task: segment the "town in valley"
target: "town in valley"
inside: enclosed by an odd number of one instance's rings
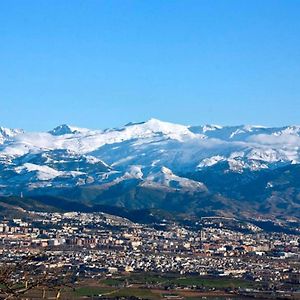
[[[148,291],[145,295],[137,293],[137,297],[146,298],[176,297],[186,298],[184,293],[190,292],[189,297],[211,296],[215,293],[237,296],[251,296],[271,298],[293,299],[300,296],[299,290],[300,282],[300,233],[267,232],[255,225],[248,223],[237,230],[226,227],[226,218],[202,218],[194,227],[181,225],[164,220],[159,224],[139,224],[122,217],[104,213],[84,213],[76,212],[56,213],[30,211],[27,218],[2,218],[0,225],[0,256],[1,266],[23,262],[30,255],[33,259],[25,262],[27,270],[39,270],[39,274],[30,271],[31,281],[42,273],[52,277],[59,273],[62,280],[72,273],[72,280],[68,283],[78,297],[114,298],[122,295],[122,291],[139,291]],[[13,274],[15,282],[22,282],[25,273],[21,269]]]

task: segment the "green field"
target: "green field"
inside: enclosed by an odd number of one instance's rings
[[[115,289],[113,289],[102,287],[80,287],[76,289],[75,289],[74,293],[76,297],[89,296],[101,295],[105,294],[110,293]]]
[[[176,277],[165,277],[157,275],[147,274],[133,274],[126,276],[122,276],[111,278],[107,278],[100,281],[102,283],[109,286],[118,286],[126,283],[129,284],[160,284],[166,282],[171,279]]]
[[[187,277],[183,278],[179,278],[174,280],[169,281],[175,285],[182,286],[198,286],[212,288],[220,289],[223,288],[240,288],[238,287],[244,288],[251,287],[253,286],[253,282],[243,280],[235,279],[221,278],[207,279],[199,277]]]
[[[90,287],[83,286],[76,289],[75,294],[76,297],[92,296],[101,295],[109,298],[118,297],[134,296],[145,299],[159,299],[163,298],[164,291],[171,289],[176,289],[176,287],[187,288],[192,288],[195,292],[197,287],[201,289],[205,288],[209,290],[213,289],[216,290],[224,290],[228,288],[232,289],[239,288],[254,287],[255,283],[243,280],[231,278],[206,278],[198,276],[187,276],[181,277],[174,275],[141,274],[135,273],[136,274],[131,274],[102,279]],[[152,292],[155,290],[161,290],[161,293],[157,292]],[[179,292],[185,290],[177,290]]]
[[[151,290],[147,289],[132,288],[112,289],[103,288],[99,287],[82,287],[77,289],[76,289],[74,293],[76,297],[81,298],[79,297],[90,296],[88,297],[95,296],[100,296],[100,295],[113,298],[114,297],[124,297],[133,296],[141,298],[154,299],[160,298],[159,295],[156,295],[151,292]]]
[[[133,296],[141,298],[154,299],[160,298],[158,297],[160,296],[155,294],[148,289],[126,288],[124,288],[112,294],[112,296],[126,297]]]
[[[130,284],[147,284],[151,285],[164,286],[169,285],[186,287],[189,286],[198,286],[210,288],[236,288],[240,287],[244,288],[249,287],[253,287],[254,283],[250,281],[240,280],[242,279],[226,278],[205,278],[198,276],[190,276],[178,277],[170,275],[166,275],[164,276],[160,275],[144,274],[130,274],[132,275],[110,278],[101,280],[100,282],[105,285],[110,286],[118,287]]]

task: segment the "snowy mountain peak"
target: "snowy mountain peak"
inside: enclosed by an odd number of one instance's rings
[[[158,133],[169,136],[171,138],[173,138],[177,140],[181,140],[184,137],[193,137],[194,134],[189,130],[188,126],[176,124],[175,123],[165,122],[157,119],[151,118],[151,119],[143,123],[134,125],[131,126],[133,130],[138,130],[136,131],[144,132],[146,136],[150,133]]]
[[[300,126],[295,125],[293,126],[287,126],[280,130],[274,133],[274,135],[295,135],[299,136],[300,134]]]
[[[166,134],[173,133],[189,133],[189,131],[187,126],[166,122],[153,118],[152,118],[147,121],[142,123],[136,123],[131,125],[131,127],[138,128],[145,131],[158,132]]]
[[[189,130],[188,126],[181,125],[162,121],[153,118],[145,122],[135,123],[129,123],[120,129],[108,129],[103,132],[103,137],[108,144],[131,140],[134,139],[146,139],[161,136],[172,139],[181,141],[186,138],[191,138],[195,135]]]
[[[249,125],[243,125],[243,129],[246,131],[249,131],[250,132],[256,129],[266,129],[266,127],[261,125],[251,125],[247,124]]]
[[[71,126],[66,124],[62,124],[54,128],[53,130],[49,131],[49,133],[55,136],[59,136],[68,134],[72,134],[85,133],[90,131],[89,129],[76,127],[75,126]]]
[[[208,131],[213,131],[222,129],[222,126],[214,124],[206,124],[208,125],[204,125],[202,131],[203,129],[203,133],[207,132]]]

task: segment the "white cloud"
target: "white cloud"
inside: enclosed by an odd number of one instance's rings
[[[293,146],[300,146],[300,137],[296,135],[284,134],[280,135],[276,135],[258,134],[260,135],[255,135],[250,137],[248,140],[251,142],[260,143],[258,144],[267,145],[282,146],[286,145]]]

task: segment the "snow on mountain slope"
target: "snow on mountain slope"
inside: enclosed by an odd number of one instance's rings
[[[227,159],[223,156],[217,155],[216,156],[212,156],[212,157],[205,158],[198,164],[197,168],[209,167],[214,165],[218,163],[219,162],[224,161]]]
[[[112,129],[101,131],[95,131],[73,127],[72,126],[62,125],[47,133],[26,133],[18,136],[12,141],[3,146],[2,153],[14,156],[24,155],[30,152],[37,152],[45,150],[66,149],[80,153],[88,153],[108,144],[115,144],[130,140],[160,137],[181,141],[194,138],[196,135],[189,131],[188,126],[179,125],[160,121],[155,119],[152,119],[147,122],[136,124],[132,124],[119,129]],[[202,136],[197,135],[198,138]]]
[[[24,131],[20,129],[13,129],[2,127],[0,127],[0,145],[4,143],[6,141],[19,134],[24,133]]]
[[[42,166],[29,163],[26,163],[22,166],[20,166],[15,168],[16,173],[20,174],[30,172],[36,172],[37,174],[37,179],[42,180],[49,180],[54,178],[63,174],[63,172],[58,171],[45,165],[42,165]]]
[[[186,189],[191,191],[196,190],[207,191],[207,189],[203,183],[175,175],[171,170],[165,167],[162,167],[159,171],[155,173],[151,173],[146,179],[145,185],[159,185],[175,189]]]
[[[267,128],[263,126],[255,125],[228,126],[223,127],[218,125],[206,125],[202,126],[192,126],[189,128],[192,132],[197,133],[204,134],[210,138],[215,138],[223,140],[236,141],[245,141],[251,136],[260,133],[272,133],[277,130],[274,128]]]
[[[290,164],[298,164],[300,160],[300,126],[289,126],[274,128],[247,125],[237,126],[222,126],[216,125],[194,126],[188,126],[163,122],[156,119],[140,123],[130,123],[119,129],[93,130],[66,125],[61,125],[48,132],[25,132],[19,130],[0,128],[0,184],[7,190],[13,189],[15,182],[22,182],[22,187],[26,186],[26,180],[32,185],[37,184],[52,184],[58,186],[69,186],[85,184],[113,184],[132,179],[138,180],[147,184],[151,183],[174,188],[203,188],[201,184],[179,176],[179,174],[187,173],[213,167],[219,164],[227,164],[228,171],[241,172],[246,169],[253,171],[269,168],[275,168],[279,165]]]

